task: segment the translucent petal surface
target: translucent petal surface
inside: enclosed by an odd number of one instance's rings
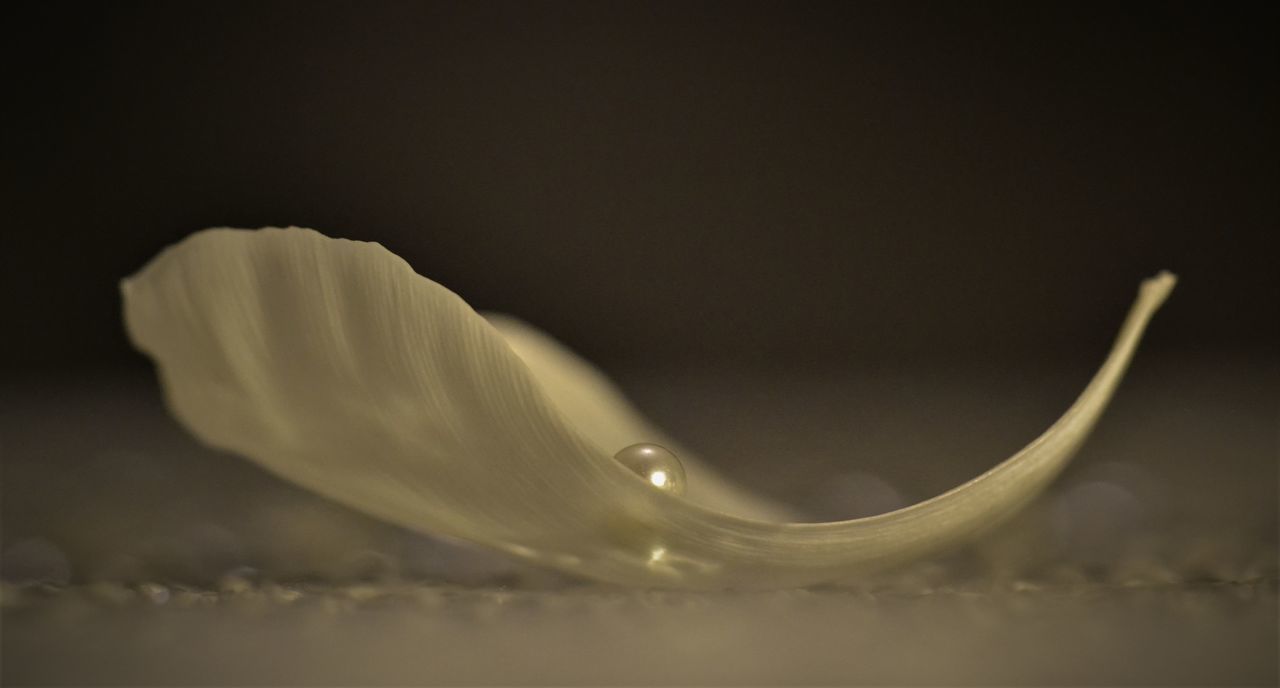
[[[414,273],[408,264],[376,244],[327,238],[311,230],[205,230],[168,249],[122,285],[127,330],[138,348],[154,357],[171,412],[202,441],[250,459],[290,480],[377,517],[417,530],[466,539],[571,572],[626,584],[703,588],[803,585],[883,566],[960,541],[1026,502],[1060,471],[1096,421],[1124,371],[1148,319],[1174,286],[1171,274],[1147,280],[1104,367],[1064,417],[1024,450],[981,476],[939,497],[879,517],[824,524],[798,524],[761,520],[779,512],[683,456],[690,480],[687,498],[653,489],[612,458],[612,452],[631,441],[660,441],[598,373],[543,336],[510,320],[487,321],[446,288]]]

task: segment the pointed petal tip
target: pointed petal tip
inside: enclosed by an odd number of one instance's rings
[[[1156,275],[1143,281],[1140,290],[1141,295],[1145,298],[1149,299],[1153,299],[1161,302],[1167,298],[1177,284],[1178,278],[1175,274],[1167,270],[1162,270]]]

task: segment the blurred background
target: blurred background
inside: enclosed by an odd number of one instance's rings
[[[1280,418],[1276,11],[1198,2],[1115,8],[1064,3],[258,3],[30,4],[7,22],[4,197],[10,219],[0,234],[0,424],[7,682],[190,683],[197,674],[229,682],[630,681],[1035,682],[1274,683],[1276,672],[1277,422]],[[611,375],[647,414],[740,482],[822,519],[875,514],[951,488],[1017,450],[1061,414],[1098,366],[1142,278],[1168,268],[1183,280],[1156,320],[1108,417],[1052,494],[979,547],[873,585],[910,598],[943,589],[938,607],[887,608],[841,592],[830,618],[786,596],[799,645],[772,655],[755,653],[778,609],[755,598],[639,598],[620,643],[668,658],[667,674],[599,646],[590,663],[553,662],[582,638],[559,615],[477,626],[495,590],[584,595],[502,561],[370,522],[195,443],[164,413],[148,360],[129,349],[121,327],[117,282],[193,230],[294,224],[384,245],[479,309],[509,312],[547,331]],[[261,593],[283,606],[303,582],[390,581],[462,586],[431,612],[465,606],[427,668],[397,655],[373,670],[315,638],[289,651],[312,662],[218,662],[240,636],[306,627],[297,617],[165,616],[161,628],[214,650],[157,666],[147,629],[184,595]],[[498,667],[466,653],[533,635],[537,647]],[[822,638],[870,638],[872,624],[903,643],[852,642],[863,664]],[[974,617],[957,591],[991,596],[995,616]],[[671,649],[703,634],[731,638],[698,654]],[[417,597],[395,633],[422,633]],[[369,635],[342,636],[354,648],[387,640],[370,621]],[[1027,634],[1024,614],[1056,620],[1042,636]],[[1127,587],[1163,591],[1152,601],[1113,596]],[[95,620],[68,644],[66,617]],[[995,660],[1010,642],[1028,643],[1020,660]],[[972,634],[966,652],[951,651],[951,629]],[[1053,595],[1065,588],[1088,593],[1069,605]]]
[[[320,3],[42,5],[10,28],[9,229],[4,236],[5,309],[22,333],[3,338],[5,366],[18,373],[144,365],[119,335],[116,283],[167,245],[204,226],[303,225],[334,235],[381,242],[479,308],[511,312],[540,325],[599,363],[847,361],[873,356],[1096,358],[1139,279],[1167,267],[1186,280],[1149,350],[1268,348],[1277,342],[1275,60],[1272,13],[1202,4],[1123,10],[1018,3],[966,6],[884,3]]]

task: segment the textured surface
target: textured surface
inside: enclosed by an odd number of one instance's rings
[[[769,685],[809,683],[1064,685],[1106,684],[1215,685],[1226,683],[1275,684],[1275,587],[1258,584],[1147,587],[1072,586],[1029,589],[995,588],[864,592],[841,590],[706,594],[582,589],[537,592],[424,586],[364,586],[335,589],[255,589],[216,597],[211,593],[171,591],[162,605],[144,592],[119,594],[115,589],[74,590],[9,613],[7,684],[44,682],[182,685],[549,684],[712,684]]]
[[[589,585],[419,536],[329,504],[240,460],[199,446],[162,410],[153,382],[146,379],[87,379],[7,390],[3,398],[4,502],[3,676],[5,684],[113,684],[742,683],[1268,685],[1277,679],[1275,361],[1264,358],[1139,358],[1109,414],[1068,472],[1029,510],[970,549],[876,578],[808,590],[767,593],[667,593]],[[1091,369],[1013,363],[1001,368],[882,367],[802,373],[654,371],[618,374],[625,391],[659,422],[744,484],[822,519],[863,515],[937,493],[1025,443],[1072,398]]]

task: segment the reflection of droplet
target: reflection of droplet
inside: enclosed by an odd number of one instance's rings
[[[42,538],[29,538],[17,542],[4,550],[0,563],[2,567],[4,580],[16,583],[47,583],[57,585],[65,585],[69,582],[71,569],[69,562],[62,550],[52,543]]]
[[[685,492],[686,476],[683,466],[675,454],[660,445],[649,443],[638,443],[624,448],[615,455],[615,459],[630,469],[657,489],[681,495]]]

